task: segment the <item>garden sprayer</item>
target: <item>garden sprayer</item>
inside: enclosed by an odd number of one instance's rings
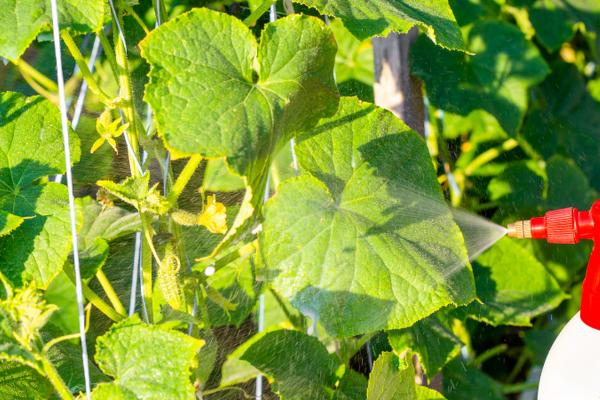
[[[518,238],[545,239],[548,243],[565,244],[575,244],[582,240],[591,240],[595,242],[589,261],[582,289],[581,309],[567,324],[554,343],[546,359],[542,373],[538,393],[538,400],[561,400],[570,399],[585,400],[600,399],[600,200],[596,200],[589,211],[580,211],[575,208],[566,208],[547,212],[544,216],[516,222],[508,225],[508,236]]]

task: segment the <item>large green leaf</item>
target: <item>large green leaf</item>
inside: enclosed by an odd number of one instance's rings
[[[54,365],[61,377],[65,382],[73,393],[81,392],[85,390],[85,379],[82,364],[81,348],[78,342],[63,342],[54,346],[49,350],[48,355],[50,362]],[[102,373],[94,363],[90,361],[89,365],[90,377],[91,381],[95,383],[100,383],[109,379]],[[62,334],[55,329],[46,329],[52,334],[48,337],[58,337]],[[71,334],[78,331],[76,329],[69,332]],[[47,337],[46,341],[51,340]],[[71,296],[74,297],[72,291]],[[55,314],[60,314],[62,311]]]
[[[310,127],[322,116],[334,114],[339,97],[332,77],[336,47],[332,34],[321,20],[297,14],[267,25],[258,44],[251,31],[237,18],[204,8],[194,10],[176,18],[150,33],[140,44],[143,56],[151,65],[150,78],[145,97],[153,108],[160,133],[168,147],[182,153],[198,153],[208,157],[227,157],[229,163],[240,175],[249,175],[253,164],[259,176],[266,167],[265,161],[277,147],[280,139],[289,139],[292,132]]]
[[[80,200],[83,216],[82,226],[78,237],[83,248],[89,247],[97,238],[101,238],[107,241],[111,241],[135,232],[141,230],[141,222],[138,214],[129,212],[119,207],[104,208],[97,202],[88,196]]]
[[[559,1],[547,0],[526,1],[528,14],[532,25],[535,29],[536,36],[542,45],[552,52],[560,48],[562,44],[572,39],[577,29],[581,29],[582,33],[587,33],[596,40],[597,47],[597,34],[600,30],[600,5],[597,1],[583,0],[563,0]]]
[[[51,9],[49,0],[0,0],[0,25],[2,29],[0,33],[0,55],[11,60],[15,60],[20,57],[30,44],[40,32],[51,28]],[[83,33],[97,31],[102,27],[106,10],[106,2],[95,0],[58,0],[59,18],[61,29],[68,29],[76,33]]]
[[[447,0],[431,0],[427,1],[413,0],[298,0],[298,2],[317,9],[323,14],[340,18],[351,32],[360,39],[364,39],[377,35],[384,35],[391,31],[400,32],[406,32],[412,27],[416,25],[423,29],[430,37],[440,45],[451,49],[464,50],[464,44],[459,28]]]
[[[528,9],[529,16],[532,24],[535,29],[536,35],[541,44],[550,51],[555,51],[565,42],[571,39],[575,33],[575,29],[573,17],[569,10],[568,1],[536,0]],[[591,5],[592,2],[586,2]]]
[[[515,135],[519,129],[527,106],[529,87],[542,81],[549,71],[548,67],[535,46],[526,40],[522,33],[512,25],[499,21],[476,22],[468,34],[468,48],[474,55],[449,51],[435,46],[424,37],[419,38],[412,49],[412,72],[424,80],[431,103],[437,107],[457,114],[466,115],[475,110],[482,109],[495,117],[506,132],[511,135]]]
[[[498,1],[494,0],[449,0],[449,3],[455,15],[457,22],[460,26],[465,26],[477,21],[484,19],[497,18],[500,13],[501,7]]]
[[[85,280],[92,278],[95,274],[105,263],[109,255],[109,242],[124,236],[135,232],[141,230],[141,220],[138,213],[131,213],[119,207],[104,208],[97,202],[89,197],[86,197],[79,200],[83,215],[82,226],[78,235],[79,254],[81,267],[82,278]]]
[[[289,330],[275,330],[275,331],[259,333],[236,349],[229,357],[223,368],[223,376],[232,377],[235,368],[243,365],[240,361],[247,363],[268,377],[272,382],[272,389],[285,400],[302,399],[324,400],[332,398],[330,394],[336,381],[335,373],[337,366],[333,358],[318,339],[297,331]],[[246,379],[253,375],[246,375]]]
[[[244,181],[241,177],[230,172],[224,159],[211,159],[213,160],[208,160],[204,172],[202,183],[202,188],[207,191],[216,192],[224,192],[239,191],[244,189],[245,185]]]
[[[444,396],[436,391],[427,387],[423,386],[417,386],[416,389],[416,396],[417,400],[446,400]]]
[[[409,350],[417,354],[424,371],[429,377],[433,377],[448,362],[458,354],[463,344],[452,332],[436,315],[430,317],[415,323],[412,327],[401,330],[391,331],[387,333],[388,339],[392,347],[397,354],[402,354]]]
[[[52,386],[47,380],[34,369],[26,365],[13,361],[8,361],[2,360],[0,363],[0,397],[5,400],[41,400],[48,399],[52,393]]]
[[[500,205],[512,209],[518,210],[516,215],[530,216],[532,210],[536,210],[543,204],[546,181],[545,171],[534,161],[519,161],[507,164],[506,168],[489,182],[488,191],[492,200],[496,201]]]
[[[79,327],[78,310],[75,292],[75,286],[64,271],[55,277],[44,292],[44,297],[47,302],[55,305],[59,308],[60,312],[55,313],[51,316],[50,323],[64,334],[69,334],[77,331]]]
[[[7,92],[0,94],[0,210],[25,219],[9,236],[0,237],[0,263],[3,273],[16,285],[20,285],[23,280],[34,280],[39,287],[45,288],[60,271],[71,249],[71,236],[66,186],[53,183],[35,184],[42,178],[48,175],[64,172],[65,167],[60,119],[58,109],[39,96],[27,98],[19,94]],[[79,142],[74,133],[71,137],[71,150],[73,163],[79,159]]]
[[[476,399],[495,400],[506,400],[502,393],[503,390],[502,385],[483,372],[475,368],[465,365],[462,360],[456,358],[444,371],[443,377],[444,379],[444,392],[448,400],[472,400]]]
[[[409,356],[405,356],[401,359],[391,352],[382,352],[375,361],[369,377],[369,381],[367,391],[367,400],[416,400],[416,392],[415,373],[412,361]]]
[[[258,286],[256,283],[253,268],[253,263],[250,258],[246,257],[234,261],[215,272],[215,274],[207,278],[207,283],[211,288],[216,290],[224,300],[236,308],[226,310],[209,297],[207,304],[208,315],[213,326],[220,326],[229,324],[238,326],[243,323],[251,312],[257,298]]]
[[[7,235],[13,231],[24,222],[24,218],[15,215],[4,211],[0,210],[0,237]]]
[[[365,376],[351,369],[348,369],[340,380],[333,398],[333,400],[364,400],[366,396],[367,386],[368,382]]]
[[[203,342],[177,331],[166,331],[157,326],[142,324],[138,317],[134,316],[112,326],[108,333],[98,339],[95,359],[103,372],[115,378],[115,382],[103,384],[94,390],[94,399],[112,399],[115,393],[129,393],[122,398],[148,399],[195,399],[195,391],[190,379],[190,368],[195,367],[195,358]]]
[[[463,240],[441,195],[424,141],[391,113],[351,98],[341,101],[339,113],[332,118],[324,120],[312,131],[306,133],[296,147],[298,159],[305,172],[300,176],[284,182],[275,197],[267,204],[260,242],[269,277],[275,288],[304,313],[315,316],[327,331],[337,336],[351,336],[384,328],[401,328],[409,326],[447,304],[466,304],[472,299],[474,286]]]
[[[472,318],[494,325],[506,325],[529,326],[531,318],[557,307],[567,296],[560,288],[555,279],[531,253],[516,243],[512,239],[506,238],[501,240],[494,246],[478,257],[473,267],[477,288],[477,294],[479,301],[474,301],[463,310]]]

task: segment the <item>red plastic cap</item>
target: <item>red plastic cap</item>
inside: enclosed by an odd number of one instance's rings
[[[544,217],[546,235],[548,243],[567,244],[574,244],[579,242],[578,231],[576,224],[576,216],[578,212],[576,208],[565,208],[563,209],[548,211]]]

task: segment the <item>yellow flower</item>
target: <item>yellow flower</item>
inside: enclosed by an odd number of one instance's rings
[[[211,195],[207,197],[207,201],[203,210],[199,215],[197,221],[199,225],[204,225],[211,233],[225,234],[227,231],[227,221],[226,208],[224,204],[216,201],[216,195]]]
[[[110,110],[105,110],[96,121],[96,129],[100,137],[100,138],[95,141],[90,151],[92,154],[106,142],[112,147],[115,152],[118,152],[116,141],[113,139],[120,136],[127,130],[128,124],[121,125],[121,121],[119,118],[112,122],[112,116]]]

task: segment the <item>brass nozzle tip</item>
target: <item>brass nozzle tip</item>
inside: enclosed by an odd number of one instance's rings
[[[530,220],[525,220],[521,221],[517,221],[511,224],[508,224],[507,229],[507,236],[515,238],[530,238],[532,237]]]

